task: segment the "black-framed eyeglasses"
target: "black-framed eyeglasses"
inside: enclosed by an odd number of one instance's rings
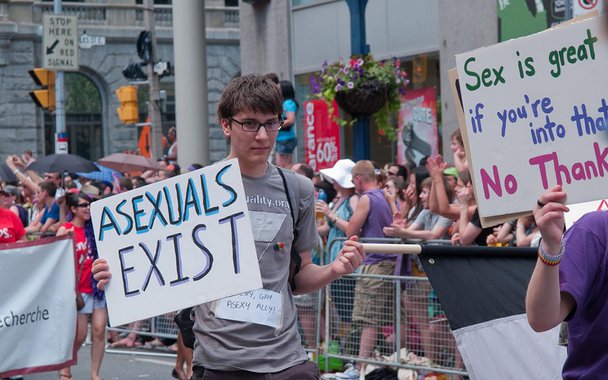
[[[86,208],[90,207],[90,203],[83,203],[81,204],[77,204],[76,207],[81,208]]]
[[[263,123],[259,122],[255,120],[250,120],[240,121],[230,117],[230,120],[235,122],[240,125],[243,131],[248,132],[257,133],[262,126],[264,127],[267,132],[274,132],[279,130],[283,126],[284,120],[280,117],[278,118],[269,120]]]
[[[397,176],[398,174],[398,172],[392,172],[388,171],[387,174],[388,175],[393,176]]]

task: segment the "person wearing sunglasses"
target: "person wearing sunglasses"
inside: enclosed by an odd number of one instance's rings
[[[72,216],[72,220],[61,225],[58,230],[56,236],[62,236],[68,234],[72,234],[75,244],[75,251],[77,266],[76,270],[77,280],[77,291],[81,294],[84,301],[84,307],[78,311],[77,320],[77,329],[75,347],[80,348],[86,339],[88,328],[88,320],[91,319],[91,358],[90,379],[95,380],[100,379],[100,369],[105,350],[105,331],[108,319],[104,293],[93,288],[91,277],[91,269],[96,250],[91,220],[90,209],[91,200],[85,193],[79,193],[67,193],[66,198],[66,204]],[[72,378],[70,367],[65,367],[59,371],[59,380],[68,380]]]

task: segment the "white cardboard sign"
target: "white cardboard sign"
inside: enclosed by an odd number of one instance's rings
[[[112,278],[106,292],[110,324],[115,326],[196,305],[262,287],[260,271],[238,161],[234,159],[221,162],[183,175],[94,202],[91,209],[91,213],[99,255],[108,261]]]
[[[606,93],[608,78],[604,73],[608,58],[608,42],[601,17],[594,17],[530,36],[505,42],[456,56],[459,83],[461,91],[469,145],[468,156],[481,217],[488,217],[519,212],[529,211],[541,193],[557,184],[562,184],[568,193],[568,200],[576,203],[596,199],[608,190],[608,181],[604,178],[608,173],[608,97]]]
[[[568,205],[569,210],[570,211],[564,214],[566,228],[570,228],[579,218],[588,213],[598,211],[608,211],[608,199],[602,199],[598,200]]]

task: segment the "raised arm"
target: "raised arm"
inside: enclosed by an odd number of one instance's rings
[[[556,326],[566,318],[576,305],[573,297],[569,294],[560,291],[559,276],[559,258],[556,265],[548,265],[539,257],[529,283],[526,298],[526,310],[529,324],[536,331],[546,331]],[[566,194],[560,186],[558,186],[542,194],[534,208],[534,217],[541,233],[543,239],[539,248],[539,253],[543,250],[546,254],[557,256],[562,253],[562,237],[564,226],[564,213],[569,209],[565,206]]]

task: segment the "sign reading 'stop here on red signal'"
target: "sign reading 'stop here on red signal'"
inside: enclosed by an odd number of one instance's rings
[[[58,14],[44,14],[43,21],[43,67],[47,69],[59,71],[79,71],[78,52],[78,27],[77,16],[69,16]]]

